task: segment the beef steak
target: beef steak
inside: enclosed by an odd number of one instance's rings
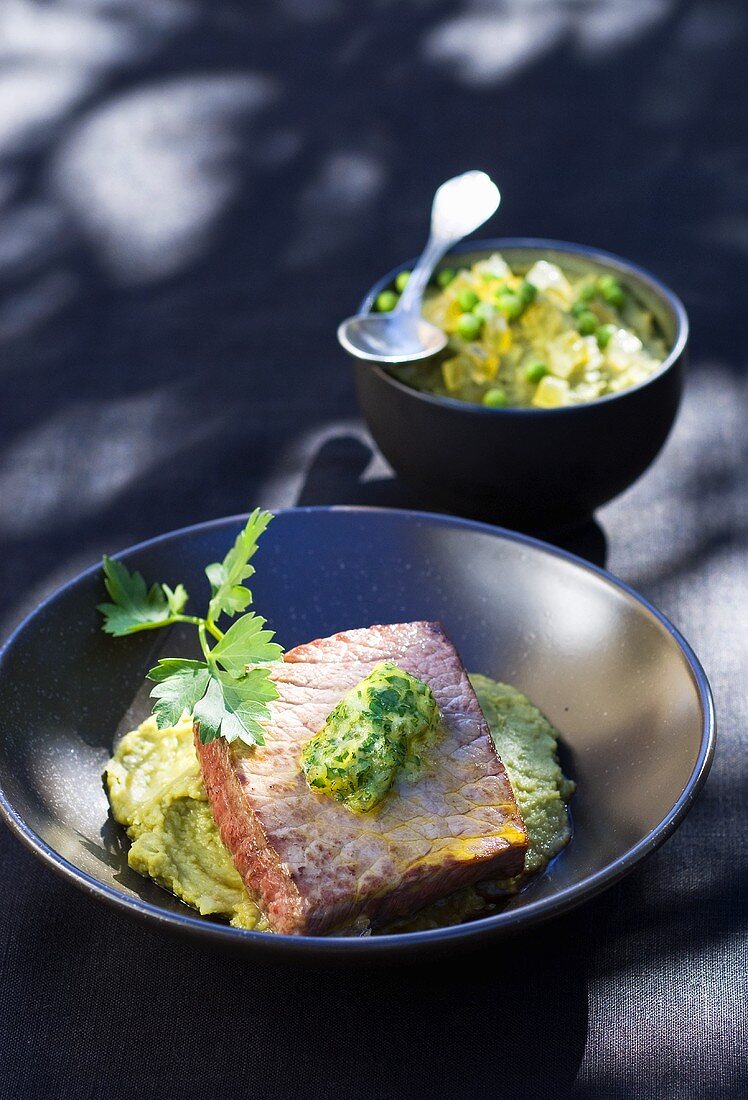
[[[317,640],[289,651],[271,675],[281,696],[271,704],[265,746],[250,748],[220,739],[207,744],[196,743],[207,792],[221,836],[247,886],[277,933],[320,934],[338,929],[363,915],[375,923],[406,915],[460,887],[497,876],[511,876],[522,870],[527,842],[526,831],[503,766],[459,656],[438,623],[416,622],[353,630]],[[311,792],[300,766],[301,746],[322,727],[333,706],[381,660],[390,660],[431,686],[443,719],[423,772],[412,785],[400,776],[378,809],[362,816],[325,795]]]

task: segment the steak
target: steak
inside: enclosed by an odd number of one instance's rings
[[[321,934],[339,929],[364,916],[374,924],[410,913],[461,887],[490,878],[516,875],[523,867],[528,837],[505,771],[460,658],[439,623],[417,622],[352,630],[296,647],[271,674],[280,695],[271,705],[265,746],[251,748],[220,738],[206,745],[195,739],[208,797],[223,841],[247,887],[276,933]],[[301,746],[324,725],[327,716],[343,696],[383,660],[389,660],[430,685],[443,719],[419,779],[411,784],[400,774],[378,810],[364,815],[356,814],[328,796],[311,792],[300,766]]]

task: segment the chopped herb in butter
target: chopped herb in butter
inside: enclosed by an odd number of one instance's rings
[[[304,745],[300,761],[309,786],[316,793],[327,795],[341,802],[351,811],[361,813],[374,809],[388,793],[401,769],[407,778],[415,778],[420,770],[424,751],[432,739],[439,721],[438,706],[428,685],[404,671],[392,662],[386,661],[376,665],[366,677],[346,694],[329,715],[322,729]]]

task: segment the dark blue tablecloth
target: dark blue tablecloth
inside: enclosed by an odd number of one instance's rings
[[[400,0],[278,0],[273,4],[223,0],[127,0],[81,3],[8,0],[0,18],[0,610],[6,632],[42,595],[101,555],[173,527],[265,504],[404,502],[406,497],[374,450],[356,410],[349,367],[334,343],[334,329],[374,278],[420,246],[434,185],[460,169],[483,166],[499,179],[505,200],[491,230],[581,241],[621,253],[651,269],[682,294],[693,320],[692,362],[682,416],[652,471],[577,537],[577,549],[594,556],[657,603],[691,641],[712,680],[718,707],[719,747],[707,789],[675,838],[623,883],[562,921],[463,958],[387,969],[300,971],[224,956],[157,933],[91,901],[37,863],[6,830],[0,830],[0,1097],[62,1100],[219,1096],[405,1098],[419,1091],[456,1100],[493,1097],[688,1098],[748,1096],[746,1006],[748,716],[746,712],[746,260],[748,241],[745,78],[748,12],[742,0]]]

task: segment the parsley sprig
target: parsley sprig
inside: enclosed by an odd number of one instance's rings
[[[256,572],[250,562],[257,549],[257,542],[273,517],[271,513],[255,509],[223,561],[208,565],[205,571],[211,586],[211,596],[205,617],[184,614],[189,595],[183,585],[154,584],[149,588],[139,571],[130,573],[122,563],[105,556],[103,563],[106,589],[111,601],[97,606],[104,618],[103,631],[117,637],[185,622],[196,626],[204,660],[164,658],[146,674],[155,684],[150,696],[155,700],[153,712],[160,729],[175,724],[185,711],[192,716],[203,744],[222,736],[231,742],[238,739],[249,745],[264,744],[263,720],[270,719],[267,703],[279,696],[270,678],[268,665],[282,658],[282,648],[272,640],[274,631],[265,629],[266,620],[253,612],[244,613],[224,631],[217,625],[222,616],[232,617],[247,610],[253,595],[244,583]]]

